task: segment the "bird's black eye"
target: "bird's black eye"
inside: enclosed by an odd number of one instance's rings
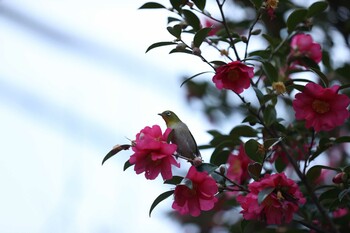
[[[171,113],[170,111],[166,111],[165,113],[168,117],[169,115],[170,117]]]

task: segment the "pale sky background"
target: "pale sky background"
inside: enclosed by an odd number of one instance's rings
[[[143,127],[158,124],[165,128],[164,121],[156,114],[166,109],[174,110],[189,125],[199,144],[207,143],[210,138],[205,132],[213,127],[207,123],[198,109],[192,109],[185,104],[184,90],[179,87],[181,74],[191,74],[210,69],[197,58],[181,54],[167,55],[170,47],[145,53],[146,48],[154,42],[173,39],[165,29],[167,12],[160,10],[137,10],[145,1],[102,0],[98,1],[84,0],[1,0],[0,6],[0,135],[2,154],[0,158],[1,183],[0,202],[0,230],[5,233],[88,233],[179,232],[179,226],[163,215],[171,207],[171,198],[157,206],[151,218],[147,217],[149,208],[156,196],[172,187],[163,185],[160,178],[154,181],[147,181],[143,175],[136,175],[132,168],[123,173],[122,166],[132,152],[122,152],[101,166],[101,162],[106,153],[116,144],[128,143],[127,137],[132,139]]]

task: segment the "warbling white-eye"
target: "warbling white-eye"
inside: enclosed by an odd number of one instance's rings
[[[163,116],[162,117],[166,123],[167,127],[172,129],[172,131],[169,137],[170,141],[175,144],[177,145],[177,153],[181,156],[189,159],[192,160],[197,157],[201,157],[200,153],[195,140],[189,129],[186,124],[182,122],[179,118],[174,112],[167,110],[163,112],[158,114],[158,115]]]

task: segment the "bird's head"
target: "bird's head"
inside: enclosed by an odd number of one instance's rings
[[[162,117],[166,123],[167,127],[170,127],[175,124],[179,122],[181,122],[181,121],[175,113],[171,111],[167,110],[163,112],[158,114],[158,115],[162,116]]]

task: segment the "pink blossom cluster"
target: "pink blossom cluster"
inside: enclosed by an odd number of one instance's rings
[[[293,213],[299,210],[299,205],[303,205],[306,201],[299,189],[298,185],[292,180],[286,177],[284,173],[272,174],[274,175],[267,174],[261,179],[250,184],[248,186],[250,192],[245,196],[241,195],[237,197],[237,201],[241,204],[243,217],[247,220],[253,220],[266,221],[267,224],[277,224],[288,223],[292,221]],[[259,193],[266,192],[267,196],[259,204]],[[271,192],[267,192],[268,189]]]

